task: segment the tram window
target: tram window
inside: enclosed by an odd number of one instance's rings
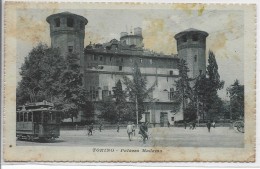
[[[31,122],[32,120],[32,112],[29,112],[28,115],[28,122]]]
[[[20,115],[20,120],[22,123],[23,119],[23,112],[21,112]]]
[[[16,117],[16,121],[19,122],[19,113],[15,114],[18,115]]]
[[[25,112],[24,115],[24,122],[27,122],[28,121],[28,117],[27,114],[29,113]]]

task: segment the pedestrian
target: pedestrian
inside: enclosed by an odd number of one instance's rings
[[[208,131],[209,132],[210,132],[211,124],[211,122],[209,120],[206,125],[207,125]]]
[[[100,122],[99,129],[100,133],[102,129],[102,123]]]
[[[93,135],[93,132],[94,126],[92,122],[90,126],[89,124],[88,131],[88,135]]]
[[[148,130],[145,124],[146,123],[142,123],[139,128],[139,134],[142,135],[143,140],[143,144],[147,143],[145,141],[147,137],[148,140],[148,136],[147,132]]]
[[[132,141],[133,128],[133,124],[132,126],[131,122],[128,122],[127,128],[127,132],[129,139],[129,141]]]
[[[185,121],[184,121],[184,126],[185,130],[187,126],[187,122]]]
[[[192,128],[193,130],[196,129],[196,124],[195,120],[192,124]]]
[[[117,132],[119,132],[120,126],[118,121],[117,126]]]
[[[168,129],[170,126],[170,122],[168,120],[167,126],[168,124]]]
[[[135,136],[135,131],[136,127],[134,123],[132,123],[133,129],[133,136]]]
[[[213,128],[215,128],[216,122],[214,120],[212,124]]]

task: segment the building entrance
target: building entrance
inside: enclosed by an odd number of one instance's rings
[[[161,112],[160,115],[160,126],[163,127],[167,126],[168,120],[168,113],[166,112]]]

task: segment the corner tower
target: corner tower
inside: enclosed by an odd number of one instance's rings
[[[81,65],[83,65],[84,53],[84,45],[85,29],[85,25],[87,25],[88,21],[87,19],[81,16],[72,13],[66,12],[61,12],[63,13],[59,13],[51,15],[46,19],[50,26],[51,46],[54,48],[59,48],[61,53],[61,55],[65,57],[68,53],[74,53],[79,54]]]
[[[179,58],[185,60],[190,71],[189,70],[188,76],[191,78],[195,78],[201,74],[205,74],[206,72],[206,38],[208,35],[208,33],[203,31],[197,30],[192,28],[187,30],[186,30],[179,33],[174,36],[177,42],[177,49]]]

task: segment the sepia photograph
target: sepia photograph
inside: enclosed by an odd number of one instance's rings
[[[65,3],[42,3],[41,7],[36,8],[36,3],[19,3],[11,2],[5,4],[5,54],[8,59],[5,60],[5,111],[6,121],[5,125],[6,147],[6,160],[17,160],[11,154],[24,149],[28,156],[18,158],[18,160],[50,161],[48,154],[57,150],[63,150],[69,153],[81,149],[86,151],[90,158],[80,156],[78,152],[72,160],[114,161],[162,161],[167,154],[175,154],[164,159],[168,161],[253,161],[255,152],[254,148],[255,114],[255,44],[249,41],[255,42],[254,22],[255,6],[231,5],[185,4],[160,5],[152,4],[121,4],[113,3],[104,5],[79,3],[71,6]],[[220,153],[213,154],[215,150],[221,152],[227,152],[227,157],[220,157]],[[182,157],[174,158],[179,155],[174,153],[178,148],[182,153]],[[62,161],[68,158],[57,158],[58,154],[52,158],[56,161]],[[240,151],[242,155],[236,158],[232,154]],[[28,155],[34,151],[43,153],[39,155]],[[127,152],[137,157],[126,158]],[[102,154],[100,159],[92,159],[97,154]],[[144,157],[136,153],[145,153]]]

